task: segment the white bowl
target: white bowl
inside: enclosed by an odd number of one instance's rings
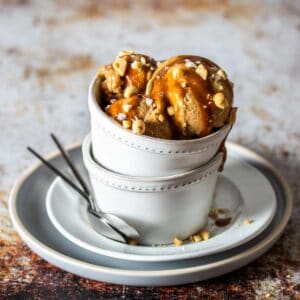
[[[140,243],[149,245],[154,244],[162,244],[171,243],[175,236],[179,238],[184,239],[198,231],[206,225],[210,206],[212,201],[218,173],[218,169],[222,162],[223,154],[219,153],[209,162],[202,167],[186,172],[180,174],[161,177],[136,177],[115,173],[107,169],[95,162],[92,156],[91,136],[89,134],[85,139],[82,146],[84,163],[88,171],[98,207],[103,211],[108,213],[112,213],[122,218],[137,229],[140,234]]]
[[[168,140],[144,136],[140,136],[133,134],[131,130],[125,129],[109,116],[101,109],[97,100],[101,102],[98,85],[100,80],[95,77],[92,82],[89,89],[89,107],[91,118],[91,129],[93,149],[93,155],[96,161],[103,166],[115,172],[123,174],[138,176],[162,176],[182,173],[199,167],[213,158],[218,151],[222,142],[226,137],[231,129],[231,125],[225,125],[217,131],[205,137],[188,140]]]

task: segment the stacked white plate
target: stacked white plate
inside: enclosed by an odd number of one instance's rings
[[[59,178],[55,177],[45,166],[38,164],[28,170],[18,181],[12,191],[9,204],[10,214],[14,225],[25,243],[34,251],[46,260],[63,269],[84,277],[113,283],[148,286],[157,286],[189,283],[218,276],[241,267],[255,259],[269,249],[280,236],[291,214],[292,204],[291,192],[281,175],[265,160],[253,152],[235,144],[227,143],[228,158],[224,172],[219,176],[213,206],[231,212],[232,220],[227,226],[217,227],[211,219],[209,225],[212,236],[209,240],[185,244],[181,246],[168,245],[163,247],[126,245],[108,239],[99,235],[88,225],[85,202]],[[71,158],[84,173],[84,169],[80,145],[70,149]],[[47,158],[60,169],[64,160],[57,154],[52,154]],[[253,222],[244,222],[249,219]]]

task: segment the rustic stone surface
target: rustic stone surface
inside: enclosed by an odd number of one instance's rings
[[[300,108],[299,101],[300,61],[300,6],[298,1],[191,1],[154,1],[136,4],[131,1],[98,2],[94,1],[55,1],[51,2],[23,0],[5,1],[0,2],[0,146],[0,298],[7,299],[110,299],[114,298],[133,299],[300,299],[300,186],[299,182],[300,160]],[[288,180],[293,190],[295,202],[292,218],[283,236],[270,251],[258,260],[239,270],[221,277],[195,284],[169,288],[139,288],[114,285],[87,280],[63,271],[49,264],[29,250],[20,240],[13,229],[8,217],[7,204],[9,191],[19,173],[35,161],[24,149],[29,143],[45,154],[55,149],[48,136],[50,132],[55,132],[66,143],[79,142],[89,130],[87,104],[87,86],[98,66],[111,61],[119,50],[129,48],[160,58],[182,53],[207,56],[222,66],[235,83],[235,101],[239,109],[237,123],[229,138],[257,151],[276,165]]]

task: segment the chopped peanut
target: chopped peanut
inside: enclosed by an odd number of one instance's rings
[[[208,75],[208,71],[201,63],[196,69],[196,73],[204,80],[206,80]]]
[[[141,68],[141,63],[140,62],[135,60],[135,61],[131,63],[131,68],[133,69],[137,69]]]
[[[122,50],[124,51],[120,51],[118,55],[120,57],[127,55],[134,54],[134,51],[132,50]]]
[[[165,118],[164,117],[161,113],[158,118],[160,122],[163,122]]]
[[[138,91],[136,87],[129,85],[131,86],[127,86],[124,91],[124,97],[127,98],[128,98],[134,94]]]
[[[132,129],[133,133],[137,134],[138,135],[142,135],[145,131],[145,124],[143,120],[137,119],[133,121],[132,125]]]
[[[177,237],[176,237],[173,239],[173,243],[177,246],[181,246],[183,243],[183,241]]]
[[[127,61],[125,59],[121,58],[117,58],[113,63],[113,67],[116,72],[121,76],[124,76],[126,71],[127,65]]]
[[[184,88],[188,87],[187,86],[187,84],[184,80],[182,83],[181,81],[181,86]]]
[[[227,75],[226,75],[225,71],[224,71],[221,69],[219,69],[216,74],[220,77],[225,80],[227,79]]]
[[[141,59],[140,60],[143,65],[147,64],[146,63],[146,61],[145,57],[141,57]]]
[[[200,234],[197,234],[192,236],[194,242],[198,242],[202,240],[202,238]]]
[[[225,109],[228,105],[228,103],[223,93],[221,92],[216,93],[213,97],[213,100],[216,106],[221,109]]]
[[[167,112],[169,116],[173,116],[175,112],[174,107],[173,106],[169,106],[168,108],[167,106]]]
[[[122,108],[123,108],[124,111],[128,113],[131,109],[132,107],[132,105],[128,104],[123,104]]]
[[[122,126],[126,129],[130,129],[132,124],[133,123],[129,120],[126,120],[122,121]]]
[[[245,226],[246,225],[250,225],[249,224],[253,223],[253,219],[249,218],[246,218],[244,221]]]
[[[204,240],[208,240],[210,237],[210,232],[207,230],[201,230],[199,234],[200,234],[201,238]]]

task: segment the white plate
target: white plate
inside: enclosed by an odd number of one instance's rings
[[[187,243],[182,246],[167,245],[163,247],[135,246],[123,244],[104,237],[95,232],[89,224],[86,209],[86,201],[60,178],[56,178],[49,188],[46,200],[46,206],[49,217],[53,224],[59,232],[72,242],[90,251],[108,256],[126,260],[141,261],[166,261],[187,259],[216,253],[233,248],[252,239],[264,230],[273,218],[276,207],[276,197],[273,188],[264,175],[258,170],[247,163],[235,157],[233,152],[229,150],[225,170],[219,178],[217,186],[214,207],[228,209],[232,212],[241,212],[227,227],[216,227],[212,220],[207,226],[213,237],[208,240],[195,243]],[[246,217],[255,221],[250,224],[243,224]],[[81,160],[76,162],[80,169],[84,168]]]
[[[97,254],[77,246],[66,239],[57,231],[50,221],[46,212],[45,201],[46,194],[55,177],[47,168],[39,163],[27,170],[16,183],[11,193],[9,201],[9,210],[12,221],[17,231],[26,244],[34,251],[49,262],[65,270],[86,278],[120,284],[147,286],[163,286],[189,283],[216,277],[241,267],[257,258],[269,249],[279,237],[287,224],[292,208],[292,199],[290,190],[285,181],[272,165],[256,154],[242,147],[229,143],[229,151],[234,153],[242,159],[250,163],[262,171],[272,185],[276,195],[277,205],[276,212],[270,224],[260,235],[240,246],[212,255],[187,260],[164,262],[140,262],[126,261]],[[46,157],[59,168],[63,165],[63,161],[59,154],[55,153]],[[70,151],[71,158],[77,160],[82,155],[78,146]]]

